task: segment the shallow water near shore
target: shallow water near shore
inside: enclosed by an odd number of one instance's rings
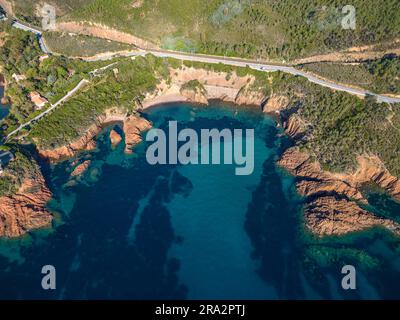
[[[153,122],[155,127],[167,129],[168,120],[178,120],[178,128],[191,128],[197,131],[204,128],[255,129],[255,165],[253,174],[246,176],[235,176],[235,165],[176,165],[150,166],[146,160],[146,141],[136,147],[134,155],[125,155],[123,143],[112,149],[109,139],[110,128],[105,129],[98,138],[98,151],[80,154],[74,159],[43,168],[54,198],[49,204],[50,208],[61,215],[52,229],[36,231],[20,240],[0,240],[0,298],[68,299],[317,299],[400,298],[397,288],[400,283],[400,242],[384,230],[373,230],[344,237],[315,239],[302,228],[302,199],[296,193],[293,178],[275,164],[280,154],[292,144],[282,133],[273,119],[256,109],[215,104],[209,107],[181,104],[171,104],[147,109],[143,115]],[[341,266],[352,263],[357,269],[357,291],[346,291],[341,288]],[[45,265],[54,265],[57,272],[57,290],[47,291],[41,289],[41,268]],[[70,179],[71,163],[77,159],[81,162],[90,158],[91,163],[83,177]]]
[[[4,105],[0,102],[0,120],[4,118],[8,115],[9,111],[9,105]],[[4,87],[2,86],[0,86],[0,100],[3,98],[4,94]]]

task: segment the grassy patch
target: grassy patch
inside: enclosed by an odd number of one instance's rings
[[[400,94],[400,57],[393,56],[393,57],[388,56],[381,59],[366,62],[355,65],[353,64],[327,63],[314,63],[305,65],[304,68],[306,71],[310,71],[324,77],[335,81],[360,87],[376,93],[381,93]]]
[[[167,1],[151,0],[142,1],[138,0],[48,0],[47,3],[55,5],[59,19],[97,22],[133,34],[158,44],[168,49],[199,52],[222,55],[269,59],[292,59],[313,54],[330,52],[353,46],[387,41],[400,36],[400,27],[399,4],[397,0],[354,0],[350,3],[356,8],[356,30],[343,30],[341,23],[346,14],[341,11],[348,1],[342,0],[333,0],[327,4],[326,0],[211,0],[207,1],[195,0],[171,0]],[[37,1],[32,0],[14,0],[16,15],[39,25],[40,20],[35,9]]]
[[[44,35],[46,43],[52,52],[57,52],[57,53],[72,57],[90,57],[102,53],[123,51],[126,50],[132,50],[135,48],[127,44],[112,41],[88,36],[75,35],[71,35],[63,33],[53,32],[49,32]]]
[[[6,167],[3,173],[0,178],[0,196],[10,195],[15,193],[21,185],[24,179],[30,178],[34,179],[38,171],[40,170],[38,165],[35,160],[32,159],[23,152],[21,151],[19,147],[14,145],[12,149],[15,157]]]
[[[41,149],[51,149],[61,146],[78,138],[86,131],[89,126],[95,123],[97,117],[107,109],[112,107],[119,108],[128,112],[135,110],[136,106],[135,102],[137,97],[142,97],[146,92],[154,90],[157,83],[156,76],[160,70],[163,70],[162,66],[157,59],[146,59],[139,57],[133,61],[131,60],[123,60],[113,67],[118,69],[118,74],[116,75],[110,70],[100,77],[93,79],[91,85],[81,92],[72,98],[61,107],[57,109],[49,115],[39,121],[33,128],[29,136]]]
[[[25,32],[11,27],[7,24],[3,23],[1,27],[7,34],[4,45],[0,49],[0,62],[3,67],[3,73],[7,81],[7,86],[6,95],[10,97],[12,102],[9,115],[1,122],[9,128],[2,134],[5,134],[35,115],[35,111],[34,106],[28,97],[29,92],[33,91],[37,91],[52,103],[56,102],[75,86],[81,80],[87,76],[89,71],[105,64],[105,62],[93,63],[88,63],[78,60],[72,60],[62,57],[50,56],[43,60],[44,56],[40,49],[36,37],[31,33]],[[18,82],[11,76],[14,74],[18,75],[22,75],[26,78]]]

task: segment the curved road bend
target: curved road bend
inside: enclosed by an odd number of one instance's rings
[[[400,97],[392,97],[378,94],[362,89],[355,88],[335,83],[335,82],[314,76],[290,66],[267,64],[244,59],[222,57],[197,54],[191,54],[159,50],[143,50],[139,51],[134,51],[121,55],[127,57],[144,56],[149,53],[161,58],[172,58],[196,62],[222,64],[240,67],[244,67],[248,66],[253,69],[260,71],[269,72],[279,71],[307,78],[310,82],[329,88],[333,90],[342,91],[362,97],[368,96],[372,96],[376,97],[378,102],[393,103],[400,103]],[[94,58],[84,59],[87,61],[108,60],[114,58],[116,54],[112,54],[99,58],[92,59]]]
[[[230,58],[197,54],[191,54],[168,51],[160,50],[143,50],[139,51],[134,51],[123,55],[127,57],[143,56],[149,53],[159,57],[172,58],[197,62],[216,63],[220,63],[233,66],[244,67],[248,66],[253,69],[266,72],[279,71],[301,76],[305,77],[311,82],[334,90],[346,92],[355,95],[363,97],[368,96],[372,96],[376,97],[378,102],[393,103],[400,103],[400,97],[393,97],[376,94],[367,90],[355,88],[338,84],[334,82],[314,76],[290,66],[267,64],[239,58]],[[14,21],[13,26],[17,28],[35,33],[38,37],[40,46],[43,52],[47,53],[51,53],[45,44],[40,30],[24,25],[17,21]],[[105,56],[95,59],[88,59],[88,61],[105,60],[115,57],[115,55],[110,54],[109,56]]]
[[[367,90],[355,88],[338,84],[334,82],[316,77],[305,72],[289,66],[260,63],[249,60],[236,58],[230,58],[197,54],[191,54],[168,51],[160,50],[142,50],[140,51],[133,51],[130,53],[124,54],[125,57],[143,56],[149,53],[159,57],[170,58],[199,62],[214,63],[221,63],[227,65],[242,67],[248,66],[256,70],[268,72],[276,71],[280,71],[305,77],[311,82],[334,90],[346,92],[355,95],[363,97],[368,96],[372,96],[376,97],[378,102],[393,103],[400,103],[400,97],[393,97],[376,94]],[[47,53],[51,53],[45,44],[40,30],[25,25],[17,21],[15,21],[12,25],[17,28],[35,33],[38,37],[40,46],[43,52]],[[109,56],[105,56],[95,59],[87,59],[88,61],[105,60],[115,57],[115,55],[110,54]]]
[[[307,78],[311,82],[335,90],[345,92],[362,97],[369,96],[375,96],[378,102],[391,103],[400,103],[400,98],[376,94],[367,90],[359,89],[343,85],[337,84],[335,82],[319,78],[290,66],[267,64],[244,59],[213,56],[198,54],[192,54],[158,50],[141,50],[132,52],[122,55],[127,57],[144,56],[149,53],[161,58],[172,58],[196,62],[222,64],[240,67],[249,67],[259,71],[270,72],[279,71]],[[45,111],[7,135],[6,140],[19,131],[33,122],[38,120],[55,109],[59,105],[70,97],[86,83],[89,81],[83,79],[78,85],[65,96]],[[45,53],[52,53],[46,46],[42,36],[42,31],[23,24],[15,20],[12,24],[13,27],[23,30],[31,32],[37,35],[41,50]],[[86,59],[89,61],[104,60],[111,59],[116,56],[112,54],[108,56],[104,56],[97,59]]]

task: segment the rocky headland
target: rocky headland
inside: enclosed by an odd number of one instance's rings
[[[51,224],[53,217],[46,207],[48,201],[51,199],[52,195],[46,184],[43,176],[40,172],[40,170],[36,170],[34,176],[24,178],[17,191],[13,194],[0,197],[0,236],[9,237],[19,237],[31,230],[47,226]]]
[[[91,160],[87,160],[82,163],[76,166],[72,172],[71,175],[71,177],[76,177],[82,175],[88,168],[91,162]]]
[[[296,186],[299,193],[305,197],[305,204],[304,211],[306,227],[316,236],[339,235],[362,230],[376,226],[382,226],[400,235],[400,225],[388,219],[378,217],[360,207],[361,203],[368,204],[360,190],[363,185],[368,182],[373,182],[383,188],[396,199],[400,199],[400,181],[388,172],[378,157],[371,155],[363,155],[358,158],[359,167],[355,172],[340,174],[324,171],[318,162],[314,161],[310,155],[302,151],[296,146],[285,151],[278,163],[296,177]],[[259,90],[254,87],[255,77],[251,75],[239,76],[235,73],[216,72],[208,70],[188,67],[169,70],[170,79],[161,81],[153,92],[147,94],[138,107],[147,108],[155,105],[176,102],[188,102],[206,105],[212,100],[219,100],[240,105],[251,105],[262,107],[264,112],[281,115],[291,106],[290,98],[283,94],[273,93],[267,97]],[[81,151],[96,149],[95,138],[105,126],[117,123],[121,123],[125,141],[125,153],[130,154],[134,146],[142,141],[141,133],[151,128],[151,123],[137,114],[128,114],[116,108],[111,108],[102,115],[76,140],[66,145],[50,150],[38,149],[39,154],[44,158],[52,162],[72,157]],[[284,121],[285,132],[296,141],[307,135],[307,126],[298,115],[294,113]],[[113,148],[124,139],[114,130],[110,131],[110,140]],[[90,161],[86,161],[74,169],[71,175],[77,176],[83,173],[89,165]],[[48,217],[42,212],[44,224],[48,223]]]
[[[284,152],[278,164],[296,177],[296,187],[299,194],[305,197],[304,217],[306,227],[314,234],[318,236],[335,235],[337,236],[378,226],[384,227],[400,235],[400,225],[392,220],[378,217],[360,207],[361,203],[368,204],[360,189],[367,183],[372,182],[385,190],[396,199],[400,201],[400,181],[388,171],[378,157],[370,155],[358,156],[358,169],[351,173],[334,173],[323,170],[318,162],[312,159],[310,155],[296,147],[292,147]],[[304,125],[295,118],[291,118],[285,123],[286,133],[295,138],[304,131]]]
[[[264,100],[265,95],[258,91],[251,88],[255,81],[255,77],[251,75],[239,76],[234,72],[230,74],[223,72],[217,72],[208,70],[189,67],[183,67],[178,69],[171,68],[169,71],[170,78],[168,82],[164,80],[160,82],[155,91],[147,94],[142,103],[143,107],[146,108],[159,104],[175,102],[188,102],[206,105],[212,100],[218,100],[239,105],[246,105],[261,106]],[[201,89],[197,87],[191,89],[185,88],[185,84],[195,81],[201,85]]]
[[[133,151],[132,149],[134,146],[142,141],[141,133],[151,129],[152,126],[150,122],[143,118],[135,115],[126,117],[126,118],[123,122],[123,130],[125,137],[125,153],[130,155]]]
[[[93,125],[89,127],[85,133],[81,137],[67,145],[50,150],[45,150],[38,148],[38,151],[41,157],[46,159],[51,162],[55,162],[75,156],[78,153],[82,151],[89,151],[95,149],[96,147],[95,137],[100,133],[105,126],[115,123],[122,123],[125,137],[126,149],[125,148],[126,153],[132,153],[131,148],[142,141],[140,133],[151,128],[151,124],[145,119],[137,115],[130,115],[117,109],[109,109],[106,113],[98,117]]]

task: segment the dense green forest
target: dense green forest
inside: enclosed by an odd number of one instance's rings
[[[25,32],[12,27],[6,23],[0,23],[0,31],[5,33],[4,44],[0,48],[0,65],[2,65],[2,72],[7,81],[7,87],[6,94],[12,101],[10,114],[3,122],[8,128],[6,132],[33,117],[36,113],[33,105],[28,97],[29,92],[36,91],[49,100],[50,103],[54,103],[64,96],[67,92],[77,85],[83,78],[88,77],[88,73],[95,68],[104,65],[104,62],[96,63],[87,63],[80,60],[73,60],[60,56],[52,56],[46,57],[40,50],[36,36],[31,33]],[[13,74],[23,76],[25,79],[18,81],[13,78]]]
[[[212,0],[205,1],[199,0],[74,0],[47,0],[49,4],[54,5],[59,19],[97,22],[138,36],[158,44],[167,49],[201,52],[222,55],[230,55],[255,58],[288,60],[307,55],[339,50],[351,46],[389,41],[400,36],[400,3],[396,0],[354,0],[350,3],[345,0],[333,0],[328,2],[324,0]],[[15,13],[26,20],[40,24],[40,18],[35,17],[37,2],[33,0],[13,0]],[[355,8],[356,24],[355,30],[342,28],[342,22],[349,12],[342,12],[344,6],[351,4]]]
[[[1,176],[0,183],[0,196],[8,195],[13,194],[17,191],[21,184],[24,179],[29,178],[35,179],[39,170],[40,170],[38,165],[35,160],[28,155],[17,145],[13,145],[12,150],[14,155],[14,159],[8,164]]]
[[[319,75],[338,82],[358,86],[376,93],[400,94],[400,57],[393,55],[389,55],[380,59],[372,60],[355,64],[327,63],[313,63],[304,65],[303,67],[306,71],[310,71]]]
[[[369,154],[378,155],[392,174],[400,177],[400,104],[392,105],[384,103],[377,103],[374,98],[368,97],[363,100],[343,92],[333,92],[326,88],[318,87],[303,79],[297,78],[296,80],[290,79],[281,82],[282,92],[291,94],[293,103],[300,102],[300,106],[296,112],[305,122],[309,124],[307,138],[302,142],[303,147],[319,161],[325,169],[338,172],[351,171],[356,168],[356,155]]]
[[[79,138],[96,119],[101,114],[107,109],[113,107],[132,112],[136,109],[136,102],[137,98],[142,98],[145,93],[154,90],[159,77],[167,77],[168,74],[166,61],[149,56],[147,59],[139,57],[134,60],[128,59],[121,61],[111,69],[118,69],[118,73],[113,72],[113,70],[107,70],[99,77],[92,79],[92,83],[85,89],[72,98],[61,107],[57,109],[34,126],[29,136],[41,149],[51,149],[65,144]]]

